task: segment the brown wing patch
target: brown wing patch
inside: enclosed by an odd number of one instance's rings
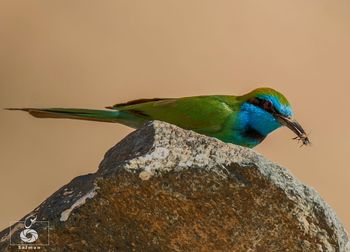
[[[168,99],[166,98],[152,98],[150,99],[139,99],[133,100],[123,103],[119,103],[112,106],[111,106],[104,107],[110,109],[121,107],[132,105],[144,103],[148,102],[164,100]]]

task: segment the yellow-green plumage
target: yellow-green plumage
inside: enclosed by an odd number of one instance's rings
[[[232,96],[218,95],[177,98],[153,99],[146,99],[136,100],[107,107],[109,110],[70,109],[56,108],[43,109],[31,108],[20,109],[28,112],[36,117],[79,119],[120,123],[134,128],[138,128],[148,121],[155,120],[164,121],[186,129],[217,138],[223,141],[250,147],[257,145],[271,132],[282,125],[273,114],[276,113],[289,118],[292,114],[290,106],[286,98],[278,92],[269,88],[260,88],[242,96]],[[267,103],[274,107],[269,110],[265,108]]]

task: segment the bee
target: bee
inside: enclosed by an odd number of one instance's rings
[[[298,143],[302,142],[301,146],[300,147],[308,145],[311,145],[311,143],[308,136],[310,134],[308,134],[304,132],[302,133],[297,135],[297,136],[291,139],[299,141],[298,142]]]

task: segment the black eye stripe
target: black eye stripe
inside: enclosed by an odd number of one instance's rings
[[[259,98],[252,98],[248,100],[248,102],[259,107],[261,107],[261,106],[263,102],[263,100]]]
[[[278,112],[274,106],[270,101],[255,97],[250,99],[249,98],[248,102],[256,106],[261,108],[270,113],[275,114],[277,113],[278,115]],[[265,103],[269,102],[270,104],[268,105]]]

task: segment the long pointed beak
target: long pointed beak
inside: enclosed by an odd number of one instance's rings
[[[287,127],[291,130],[297,135],[296,139],[301,140],[303,144],[303,145],[307,145],[311,144],[311,143],[306,133],[300,124],[295,120],[291,118],[276,114],[275,116],[278,121],[283,125]]]

